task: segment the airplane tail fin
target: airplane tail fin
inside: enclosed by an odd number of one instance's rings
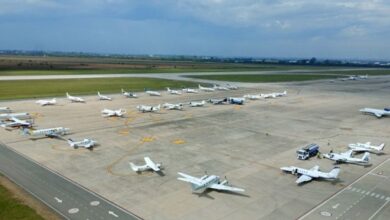
[[[66,96],[69,97],[69,93],[67,92],[66,91]]]
[[[374,149],[378,151],[382,151],[384,149],[385,143],[382,143],[382,144],[376,147],[373,147]]]
[[[365,152],[362,158],[363,161],[365,162],[369,162],[370,160],[370,153],[369,152]]]
[[[285,95],[287,95],[287,91],[286,90],[282,93]]]
[[[122,87],[121,91],[123,95],[124,92],[124,89]]]
[[[169,87],[167,87],[167,91],[170,92],[171,91]]]
[[[21,130],[23,135],[30,135],[31,134],[29,129],[27,128],[22,128],[22,130]]]
[[[159,104],[156,108],[156,110],[160,110],[161,106],[161,104]]]
[[[340,168],[339,167],[335,167],[329,172],[329,176],[332,178],[337,178],[340,171]]]
[[[138,167],[134,164],[131,162],[129,162],[130,166],[133,171],[138,172]]]
[[[99,97],[101,96],[100,92],[98,91],[97,93]]]

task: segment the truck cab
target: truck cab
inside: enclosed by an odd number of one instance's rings
[[[298,150],[297,151],[297,159],[301,160],[305,160],[309,158],[310,157],[315,156],[319,151],[319,146],[316,144],[310,144]]]

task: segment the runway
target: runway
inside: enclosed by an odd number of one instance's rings
[[[53,172],[24,157],[10,149],[3,144],[0,144],[0,172],[41,201],[54,210],[65,219],[117,219],[141,219],[136,216],[116,206],[110,202],[97,195]]]

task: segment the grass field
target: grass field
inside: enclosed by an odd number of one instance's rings
[[[145,78],[97,78],[95,79],[72,79],[50,80],[27,80],[5,81],[0,81],[0,99],[11,99],[34,98],[42,97],[65,96],[66,92],[76,95],[96,94],[98,90],[104,93],[120,93],[121,88],[132,91],[142,91],[146,88],[153,89],[165,89],[165,87],[177,88],[186,87],[193,87],[198,85],[192,82]]]
[[[240,82],[279,82],[302,81],[312,80],[327,79],[333,79],[337,77],[338,76],[332,75],[312,75],[306,74],[306,75],[284,74],[264,74],[258,75],[249,74],[245,75],[192,75],[187,77],[202,79],[217,80],[223,81]]]
[[[27,206],[23,204],[18,200],[14,198],[13,197],[11,193],[1,185],[0,186],[0,220],[43,220],[43,218],[38,215],[34,210]]]

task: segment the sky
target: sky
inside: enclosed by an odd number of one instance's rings
[[[184,55],[263,57],[305,57],[353,59],[390,59],[390,0],[0,0],[0,49],[33,50],[91,52],[104,53]]]

